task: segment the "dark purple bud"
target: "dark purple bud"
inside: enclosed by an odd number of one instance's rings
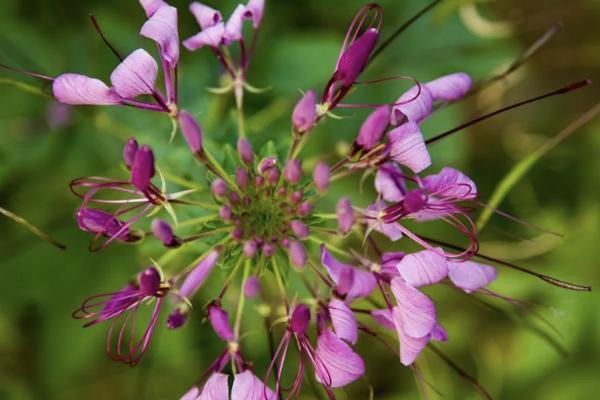
[[[187,320],[187,312],[183,312],[180,308],[176,308],[168,317],[167,322],[167,328],[173,330],[173,329],[177,329],[183,326]]]
[[[292,240],[289,245],[288,252],[291,264],[299,268],[305,268],[307,261],[307,256],[306,251],[303,245],[298,241]]]
[[[302,177],[302,172],[301,165],[300,161],[296,159],[292,159],[287,162],[284,171],[284,177],[291,185],[295,185],[299,183]]]
[[[213,193],[216,197],[220,198],[224,197],[227,193],[228,192],[228,188],[227,183],[223,180],[219,178],[217,178],[212,182],[211,187]]]
[[[356,144],[366,150],[369,150],[375,146],[382,138],[388,125],[389,125],[391,109],[389,105],[385,105],[378,108],[369,115],[362,125],[358,136],[356,140]]]
[[[239,228],[235,229],[234,229],[231,234],[232,238],[236,240],[240,240],[243,239],[244,235],[244,233],[243,229]]]
[[[317,115],[316,109],[317,105],[315,92],[311,90],[304,94],[304,95],[295,107],[292,116],[292,121],[294,129],[294,132],[300,134],[312,129],[316,121]]]
[[[218,261],[220,254],[220,249],[214,249],[209,252],[199,263],[186,277],[183,283],[179,289],[180,296],[190,299],[204,282]]]
[[[257,249],[257,245],[255,241],[251,240],[245,243],[243,247],[243,253],[245,257],[250,258],[254,257],[256,255]]]
[[[136,188],[143,192],[147,192],[149,190],[151,182],[151,178],[155,175],[154,158],[153,152],[149,146],[145,145],[137,150],[131,170],[131,181]]]
[[[274,255],[275,251],[275,247],[274,245],[270,243],[265,243],[262,248],[262,252],[265,257],[270,257]]]
[[[290,199],[292,203],[299,203],[303,198],[303,192],[299,191],[296,191],[291,194]]]
[[[214,305],[209,306],[208,315],[209,320],[215,332],[219,337],[221,339],[228,342],[234,340],[234,334],[228,320],[228,313],[216,305],[212,304]]]
[[[202,131],[200,126],[195,118],[189,113],[185,111],[181,111],[179,114],[179,123],[184,137],[191,151],[195,153],[199,153],[202,149]]]
[[[249,276],[251,277],[248,277],[244,284],[244,295],[249,298],[253,298],[257,297],[260,293],[261,287],[260,281],[257,277],[253,276]]]
[[[327,191],[329,184],[330,174],[330,170],[328,165],[323,162],[319,162],[315,168],[313,175],[313,180],[316,188],[321,192]]]
[[[259,174],[264,174],[269,170],[277,165],[277,161],[276,157],[267,157],[259,162],[258,169]]]
[[[155,267],[150,267],[145,270],[139,274],[139,285],[140,289],[145,296],[156,296],[156,295],[160,288],[161,281],[161,277],[160,273]]]
[[[309,229],[308,227],[303,221],[299,220],[292,220],[290,223],[290,227],[296,237],[300,239],[305,239],[309,234]]]
[[[236,171],[236,179],[239,186],[242,190],[246,190],[248,187],[250,178],[248,172],[245,168],[237,166]]]
[[[290,320],[290,328],[294,333],[299,334],[304,334],[306,331],[310,322],[310,310],[307,306],[303,304],[299,304],[293,309]]]
[[[269,184],[274,185],[278,182],[281,174],[279,168],[275,167],[271,168],[267,171],[267,179],[269,183]]]
[[[371,28],[366,31],[344,51],[339,60],[336,71],[334,75],[336,81],[341,81],[343,86],[352,86],[366,66],[371,54],[374,49],[379,36],[378,29]]]
[[[232,221],[232,211],[230,207],[228,206],[222,206],[219,211],[219,215],[222,220],[227,223]]]
[[[76,218],[79,226],[81,230],[88,232],[102,234],[109,236],[113,236],[118,234],[118,238],[122,240],[127,240],[129,233],[129,229],[123,226],[125,225],[113,215],[104,211],[86,208],[78,210]]]
[[[289,238],[287,237],[283,237],[280,241],[281,246],[285,248],[289,248],[290,242],[291,242]]]
[[[177,241],[173,233],[172,227],[165,221],[161,219],[155,219],[152,223],[152,229],[154,236],[162,242],[165,246],[170,247],[176,245]]]
[[[252,147],[250,143],[246,139],[240,138],[237,143],[237,148],[240,159],[243,163],[247,165],[251,165],[254,159],[254,155]]]
[[[255,177],[255,186],[259,188],[263,186],[264,184],[264,179],[261,175]]]
[[[345,234],[349,232],[352,228],[355,222],[354,212],[350,200],[346,197],[342,197],[338,202],[336,208],[336,212],[339,229],[341,233]]]
[[[139,147],[136,139],[133,137],[128,140],[123,149],[123,158],[125,164],[130,170],[134,162],[135,157]]]
[[[404,208],[407,213],[414,213],[422,210],[427,204],[428,200],[428,196],[424,191],[420,189],[409,191],[404,198],[403,202]]]
[[[301,203],[299,207],[298,208],[298,212],[301,216],[306,217],[310,215],[313,209],[313,205],[310,202],[306,201],[302,203]]]
[[[230,202],[233,204],[238,204],[240,201],[240,197],[237,192],[231,192],[229,195]]]

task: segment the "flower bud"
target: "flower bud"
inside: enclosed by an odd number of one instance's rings
[[[288,252],[291,264],[299,268],[305,268],[307,261],[307,257],[305,249],[303,245],[298,241],[292,240],[294,241],[290,241]]]
[[[167,328],[172,330],[177,329],[183,326],[187,320],[188,313],[184,311],[178,307],[173,311],[169,315],[167,319]]]
[[[264,174],[269,170],[277,165],[277,158],[275,157],[269,157],[262,159],[259,163],[258,167],[258,171],[260,174]]]
[[[237,166],[236,171],[236,179],[239,186],[242,190],[246,190],[248,187],[250,178],[248,172],[245,168]]]
[[[260,281],[257,277],[253,276],[249,276],[246,280],[244,284],[244,295],[249,298],[253,298],[257,297],[260,293],[261,287]]]
[[[319,162],[315,168],[313,174],[313,178],[315,186],[320,192],[324,192],[328,189],[330,176],[330,170],[328,165],[323,162]]]
[[[161,279],[160,273],[155,267],[150,267],[145,270],[139,274],[139,283],[140,289],[144,295],[149,296],[155,296],[160,289]]]
[[[347,87],[353,85],[366,66],[371,54],[374,49],[379,36],[378,29],[371,28],[366,31],[357,39],[353,42],[348,47],[342,54],[339,60],[336,71],[334,75],[336,81],[341,81],[342,85]]]
[[[375,109],[366,119],[361,127],[359,134],[355,142],[357,145],[366,150],[370,150],[372,148],[380,141],[384,134],[386,129],[389,125],[391,108],[388,104]]]
[[[221,179],[220,178],[216,178],[212,183],[211,185],[211,189],[214,195],[219,198],[223,197],[227,194],[228,188],[227,183]]]
[[[147,192],[149,190],[151,183],[151,178],[155,175],[154,158],[153,152],[149,146],[143,145],[136,153],[131,170],[131,181],[136,188],[143,192]]]
[[[209,252],[199,263],[186,277],[183,283],[179,289],[179,293],[181,297],[190,298],[204,282],[216,264],[220,255],[218,250],[214,249]]]
[[[284,171],[284,177],[291,185],[295,185],[299,183],[302,177],[302,173],[301,164],[299,160],[294,159],[287,161]]]
[[[275,167],[271,168],[267,171],[267,179],[270,184],[273,185],[277,184],[279,180],[281,174],[279,168]]]
[[[270,243],[265,243],[262,248],[262,252],[265,257],[270,257],[274,255],[275,251],[275,247],[274,245]]]
[[[252,147],[250,143],[245,138],[240,138],[237,143],[237,149],[240,159],[243,163],[247,165],[251,165],[254,159],[254,155]]]
[[[302,203],[301,203],[299,207],[298,206],[298,211],[301,216],[305,217],[311,214],[312,210],[313,210],[313,206],[310,202],[306,201]]]
[[[208,313],[208,318],[215,332],[219,337],[221,339],[228,342],[234,340],[234,334],[228,320],[228,313],[217,305],[213,304],[214,305],[209,306]]]
[[[316,121],[317,116],[316,109],[317,104],[316,101],[316,95],[314,91],[310,90],[304,94],[304,95],[295,107],[292,116],[292,121],[294,129],[294,132],[300,134],[312,129]]]
[[[178,243],[177,239],[173,233],[172,227],[165,221],[161,219],[155,219],[152,223],[152,229],[154,236],[162,242],[164,246],[171,247],[177,247]]]
[[[355,222],[354,213],[350,200],[346,197],[342,197],[338,202],[336,207],[336,211],[337,219],[339,227],[341,233],[345,234],[349,232],[352,228]]]
[[[202,134],[201,127],[193,116],[189,113],[185,111],[181,111],[178,118],[182,133],[189,147],[193,153],[199,153],[202,149]]]
[[[257,249],[257,245],[255,241],[251,240],[245,243],[243,247],[243,253],[245,257],[250,258],[254,257],[256,255]]]
[[[135,159],[135,156],[139,148],[137,140],[132,136],[127,142],[124,147],[123,152],[123,156],[124,162],[128,169],[132,169],[131,168]]]
[[[303,221],[299,220],[292,220],[290,223],[290,227],[296,237],[300,239],[305,239],[309,234],[309,229],[308,227]]]
[[[310,310],[307,306],[303,304],[299,304],[293,309],[290,320],[290,328],[294,333],[301,334],[305,333],[307,329],[310,322]]]

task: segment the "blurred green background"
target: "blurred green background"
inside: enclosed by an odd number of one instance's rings
[[[148,253],[129,246],[115,245],[95,255],[87,251],[89,236],[77,229],[73,216],[79,201],[68,191],[68,183],[75,177],[90,175],[116,176],[123,141],[134,134],[158,149],[159,157],[175,173],[196,168],[180,139],[168,146],[169,122],[159,116],[133,110],[97,108],[74,108],[66,124],[53,122],[51,99],[15,88],[6,78],[41,86],[38,82],[17,74],[0,71],[0,206],[24,216],[69,246],[61,253],[3,216],[0,223],[0,399],[178,399],[220,351],[221,346],[197,313],[185,328],[172,333],[160,328],[147,356],[135,369],[109,361],[103,350],[105,326],[84,330],[70,315],[85,296],[114,290],[148,261]],[[523,68],[481,94],[437,114],[423,126],[428,137],[499,106],[542,93],[586,77],[600,82],[600,3],[596,0],[512,0],[492,1],[446,0],[396,41],[363,77],[410,75],[425,81],[446,73],[464,70],[478,80],[500,71],[557,20],[565,27]],[[600,295],[562,290],[534,278],[499,267],[499,279],[492,287],[504,294],[544,305],[537,309],[561,334],[550,333],[558,345],[552,346],[535,332],[535,327],[547,329],[536,319],[515,317],[511,307],[500,301],[492,301],[502,312],[491,309],[444,287],[434,290],[441,322],[449,331],[450,341],[440,347],[454,360],[479,379],[496,399],[594,399],[600,391]],[[600,282],[600,190],[600,120],[596,119],[537,162],[501,204],[503,210],[567,236],[561,240],[494,216],[482,234],[482,251],[563,279],[597,286]],[[252,85],[273,88],[268,93],[248,96],[250,138],[257,146],[271,139],[287,141],[290,111],[301,89],[321,89],[331,73],[347,25],[362,2],[355,0],[269,0],[250,76]],[[93,11],[111,40],[125,53],[142,46],[152,49],[137,33],[145,18],[136,0],[42,1],[2,0],[0,16],[0,62],[52,75],[67,71],[107,78],[116,62],[92,29],[87,14]],[[461,168],[475,179],[485,202],[512,167],[600,100],[598,84],[582,91],[544,101],[490,120],[444,141],[432,149],[435,171],[445,165]],[[218,68],[208,50],[190,54],[183,50],[181,69],[182,105],[199,115],[208,137],[234,143],[231,115],[221,110],[222,102],[204,89],[218,84]],[[419,399],[411,370],[401,367],[396,357],[366,337],[359,343],[377,399]],[[306,154],[323,157],[322,150],[352,141],[365,110],[340,112],[352,118],[324,123],[314,136]],[[449,399],[478,398],[473,389],[426,350],[420,362],[425,375]],[[384,37],[426,3],[419,0],[382,0],[385,11]],[[364,88],[356,99],[393,101],[407,84],[401,82]],[[186,39],[198,30],[183,0],[170,1],[180,9],[180,35]],[[352,192],[356,204],[367,205],[372,192],[358,193],[356,181],[350,180],[334,185],[332,194]],[[264,361],[269,353],[261,331],[251,339],[251,358]],[[347,398],[368,399],[367,383],[361,381],[347,389]],[[211,1],[229,15],[234,1]],[[217,278],[202,296],[207,300],[218,291]],[[330,213],[335,202],[320,205]],[[448,231],[427,231],[440,237]],[[201,179],[202,171],[190,172]]]

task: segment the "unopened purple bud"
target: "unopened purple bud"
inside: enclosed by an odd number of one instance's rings
[[[242,162],[247,165],[251,165],[254,159],[254,155],[252,147],[250,143],[245,138],[240,138],[237,143],[237,147],[238,153]]]
[[[155,296],[160,289],[161,279],[160,273],[155,267],[150,267],[145,270],[139,274],[139,285],[140,289],[145,296]]]
[[[236,178],[237,182],[241,189],[246,190],[248,187],[250,178],[248,172],[245,168],[241,167],[237,167],[236,170]]]
[[[270,257],[274,255],[275,251],[275,247],[273,244],[269,243],[265,243],[262,248],[262,252],[265,257]]]
[[[336,80],[341,81],[343,86],[352,86],[366,66],[380,34],[376,28],[370,28],[365,32],[344,51],[339,60],[335,74]]]
[[[292,220],[290,223],[290,227],[293,232],[297,238],[301,239],[305,239],[309,234],[309,229],[308,227],[303,221],[299,220]]]
[[[289,238],[287,237],[283,237],[280,241],[281,246],[285,248],[289,248],[290,242],[291,242]]]
[[[133,185],[143,192],[147,192],[149,190],[151,182],[151,178],[155,175],[154,158],[153,152],[149,146],[143,145],[136,153],[131,170],[131,181]]]
[[[259,175],[255,177],[255,186],[258,188],[262,187],[264,184],[264,178],[261,176]]]
[[[236,228],[238,229],[234,229],[231,233],[231,237],[236,240],[240,240],[243,239],[244,235],[244,230],[240,228]]]
[[[228,188],[227,183],[223,180],[219,178],[217,178],[212,182],[211,187],[212,191],[215,196],[220,198],[224,197],[227,193],[228,192]]]
[[[305,333],[307,329],[310,322],[310,310],[307,306],[303,304],[299,304],[293,309],[290,320],[290,328],[294,333],[301,334]]]
[[[323,162],[319,162],[315,168],[313,174],[313,178],[315,186],[318,190],[322,192],[327,191],[329,184],[330,174],[330,170],[328,165]]]
[[[210,251],[199,263],[186,277],[182,285],[179,289],[179,295],[185,298],[190,298],[204,282],[211,271],[216,264],[220,255],[219,251],[215,249]]]
[[[299,191],[296,191],[291,194],[290,198],[293,204],[294,203],[299,203],[303,198],[303,192]]]
[[[238,204],[240,201],[240,197],[237,192],[232,192],[229,194],[229,198],[232,204]]]
[[[310,202],[306,201],[302,203],[301,203],[298,208],[298,212],[300,215],[304,217],[308,216],[312,213],[313,207],[313,206]]]
[[[315,124],[317,116],[316,110],[317,104],[315,91],[310,90],[304,94],[304,95],[295,107],[292,116],[292,121],[295,133],[303,133],[311,129]]]
[[[232,211],[230,207],[228,206],[222,206],[219,211],[219,215],[222,220],[227,223],[232,221]]]
[[[243,253],[245,257],[250,258],[254,257],[256,255],[257,249],[257,245],[255,241],[251,240],[245,243],[243,247]]]
[[[199,153],[202,149],[202,131],[200,126],[195,118],[189,113],[185,111],[181,111],[178,118],[182,133],[191,151],[195,153]]]
[[[287,162],[284,171],[284,177],[291,185],[295,185],[299,183],[302,177],[302,172],[301,165],[300,161],[296,159],[292,159]]]
[[[265,173],[269,170],[277,165],[277,161],[276,157],[268,157],[264,159],[262,159],[259,163],[258,167],[258,171],[261,175]]]
[[[219,337],[221,339],[228,342],[234,340],[234,334],[228,320],[228,313],[224,310],[216,305],[212,304],[214,305],[209,306],[208,315],[209,320],[215,332]]]
[[[177,241],[173,233],[172,227],[165,221],[161,219],[155,219],[152,223],[152,229],[154,236],[162,242],[165,246],[170,247],[174,246]]]
[[[129,229],[123,226],[125,225],[113,215],[104,211],[86,208],[82,208],[77,212],[76,219],[81,230],[88,232],[113,236],[119,233],[118,238],[122,240],[126,240],[129,234]]]
[[[380,141],[384,134],[386,129],[389,125],[391,109],[389,105],[385,105],[378,108],[369,115],[362,125],[358,136],[356,140],[356,144],[366,150],[370,150],[372,148]]]
[[[187,320],[187,312],[183,312],[180,308],[176,308],[171,314],[169,314],[167,321],[167,328],[172,330],[175,329],[179,328],[183,326]]]
[[[355,221],[354,212],[350,200],[346,197],[342,197],[338,202],[336,208],[336,214],[339,227],[341,233],[345,234],[349,232],[352,228]]]
[[[135,157],[139,147],[136,139],[133,137],[128,140],[123,149],[123,158],[126,166],[130,169],[134,163]]]
[[[304,268],[307,262],[307,258],[306,251],[304,247],[300,242],[292,240],[289,245],[288,252],[291,264],[299,268]]]
[[[257,277],[253,276],[249,276],[246,280],[244,284],[244,295],[249,298],[253,298],[257,297],[260,293],[261,287],[260,281]]]
[[[414,213],[422,210],[427,204],[428,200],[428,196],[424,191],[420,189],[409,191],[404,198],[403,202],[404,208],[407,213]]]
[[[268,182],[272,185],[276,184],[279,180],[281,174],[279,168],[275,167],[271,168],[267,171],[267,178]]]

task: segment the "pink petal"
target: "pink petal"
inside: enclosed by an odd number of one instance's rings
[[[367,217],[367,223],[369,228],[381,233],[393,241],[396,241],[402,238],[403,234],[402,230],[397,222],[389,223],[383,223],[382,216],[380,210],[384,210],[385,206],[382,202],[379,204],[373,204],[368,207],[364,212]]]
[[[420,94],[417,86],[412,87],[399,98],[397,102],[408,102],[404,104],[394,106],[392,112],[391,121],[393,125],[399,125],[406,122],[412,122],[419,123],[429,116],[432,110],[434,97],[426,85],[421,85],[421,89]],[[417,98],[414,97],[419,94]],[[414,100],[409,101],[414,98]]]
[[[439,323],[436,323],[431,333],[431,339],[437,341],[446,342],[448,338],[447,332],[445,330]]]
[[[417,174],[431,165],[431,159],[429,154],[420,129],[417,123],[411,122],[407,122],[388,133],[390,141],[391,147],[390,157],[395,161],[407,167]]]
[[[158,67],[156,61],[151,57],[149,53],[142,49],[138,49],[129,55],[113,72],[111,76],[111,81],[116,92],[123,98],[128,99],[132,99],[140,95],[153,93],[154,88],[157,76]]]
[[[222,16],[220,12],[208,6],[198,2],[193,2],[189,7],[191,13],[193,14],[201,28],[204,30],[219,23],[222,22]]]
[[[201,48],[207,46],[218,48],[222,43],[225,30],[224,24],[221,22],[217,24],[204,30],[188,39],[183,42],[183,44],[188,50],[193,51]]]
[[[453,74],[447,75],[427,83],[426,86],[436,100],[449,101],[455,101],[463,97],[469,90],[471,88],[472,82],[471,78],[466,73],[455,73]]]
[[[100,80],[77,74],[67,73],[57,77],[53,83],[53,94],[56,99],[63,104],[78,105],[111,105],[120,103],[119,97],[114,90],[110,88]]]
[[[234,11],[227,22],[225,26],[225,31],[224,38],[227,44],[229,44],[234,41],[238,41],[242,39],[243,31],[243,21],[247,18],[246,13],[246,6],[239,4]]]
[[[235,375],[232,389],[231,400],[276,400],[276,394],[270,389],[265,387],[262,380],[258,379],[252,372],[248,371]]]
[[[179,290],[179,296],[190,298],[204,282],[214,267],[218,260],[220,253],[216,250],[211,250],[187,276]]]
[[[336,336],[354,345],[358,338],[358,324],[354,315],[354,314],[345,302],[334,298],[329,302],[329,311]]]
[[[140,0],[140,3],[142,7],[143,7],[148,18],[150,18],[157,10],[163,6],[168,5],[162,0]]]
[[[324,329],[318,339],[316,351],[316,363],[315,368],[316,378],[318,382],[333,388],[345,386],[364,375],[365,369],[364,363],[360,356],[351,350],[349,345],[339,338],[329,329]]]
[[[379,325],[388,329],[395,329],[395,326],[393,318],[392,311],[388,309],[380,309],[376,310],[372,310],[371,315]]]
[[[424,250],[419,252],[405,255],[403,259],[397,264],[397,269],[405,282],[414,287],[429,285],[442,281],[448,274],[448,264],[445,257],[432,250]]]
[[[447,197],[452,197],[463,200],[476,198],[477,194],[477,189],[475,183],[467,176],[461,172],[453,168],[448,167],[444,167],[437,175],[430,175],[422,179],[421,185],[432,195]]]
[[[201,394],[198,400],[229,400],[228,375],[223,374],[219,373],[214,373],[207,381],[204,386]]]
[[[398,315],[394,317],[399,319],[402,323],[402,326],[406,334],[416,338],[420,338],[430,334],[436,323],[436,311],[432,300],[415,288],[406,283],[402,278],[394,278],[391,282],[392,291],[396,299],[398,306]]]
[[[200,392],[198,388],[199,387],[193,386],[187,393],[182,396],[180,400],[197,400],[199,396]]]
[[[489,284],[495,280],[497,275],[496,269],[490,266],[468,261],[463,262],[448,262],[448,267],[450,280],[458,287],[469,293],[477,290]]]
[[[261,22],[264,12],[265,0],[249,0],[247,7],[247,12],[251,14],[253,22],[253,28],[256,29],[258,28]]]
[[[404,177],[398,165],[391,162],[389,162],[384,164],[378,169],[375,180],[375,187],[377,191],[381,195],[383,199],[389,202],[399,202],[404,198],[406,191]]]
[[[401,307],[394,307],[393,312],[393,317],[399,340],[400,344],[400,360],[403,365],[408,366],[412,364],[429,342],[430,336],[426,335],[423,337],[416,338],[409,335],[406,332],[401,314]]]
[[[178,64],[179,56],[179,45],[178,22],[177,9],[171,6],[165,6],[158,9],[142,27],[140,33],[144,37],[154,40],[159,46],[161,57],[173,67]]]
[[[321,260],[322,264],[327,270],[330,276],[336,285],[340,284],[343,276],[348,275],[347,272],[351,271],[351,281],[346,293],[346,299],[349,301],[361,297],[366,297],[373,291],[376,285],[376,281],[371,273],[357,269],[353,266],[346,264],[340,262],[332,256],[325,246],[321,246]]]

